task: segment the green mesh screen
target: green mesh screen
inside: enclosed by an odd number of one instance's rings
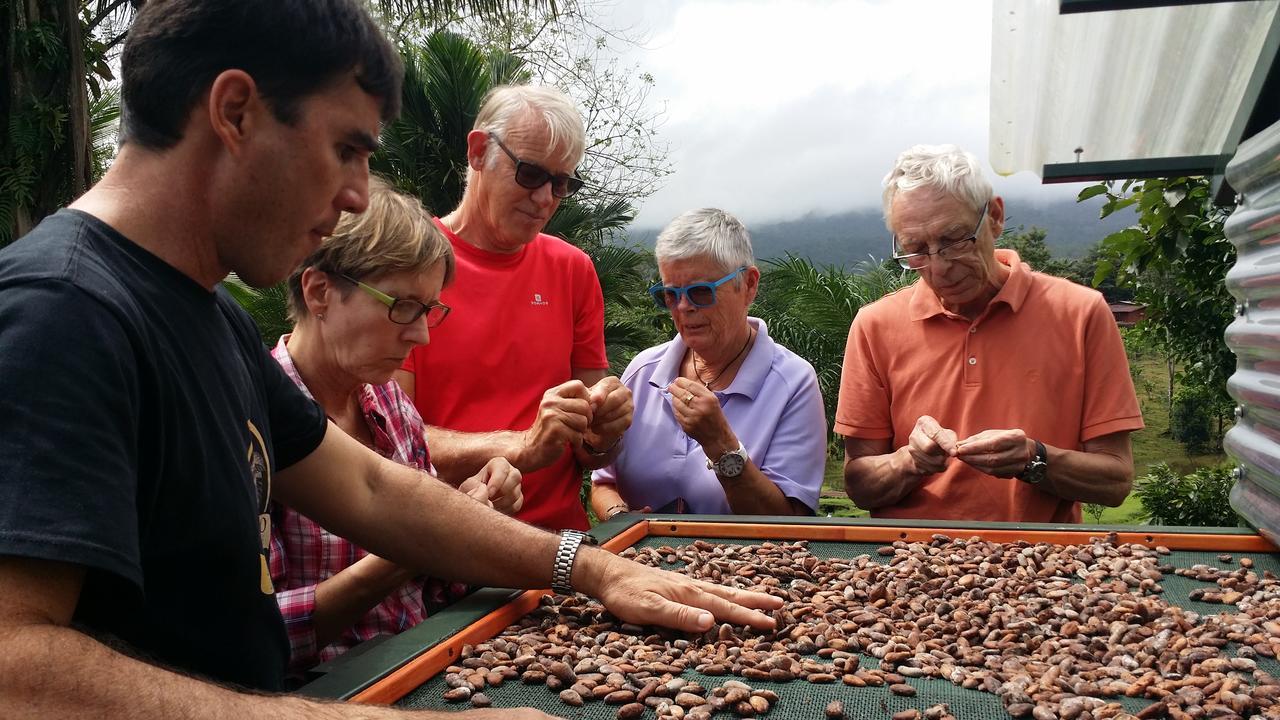
[[[732,676],[711,677],[689,670],[680,677],[697,682],[710,690],[733,678],[758,689],[771,689],[779,695],[779,701],[768,713],[769,720],[825,720],[824,709],[831,700],[842,700],[847,718],[884,718],[908,708],[923,710],[938,703],[947,703],[955,718],[1003,720],[1009,717],[997,696],[976,690],[968,690],[950,682],[934,678],[906,679],[918,692],[913,698],[894,695],[887,686],[854,688],[841,683],[813,684],[801,680],[785,683],[750,681]],[[559,701],[558,693],[543,686],[528,686],[517,681],[484,690],[495,707],[533,707],[550,714],[575,720],[614,720],[618,706],[592,701],[577,709]],[[1225,569],[1236,568],[1240,557],[1251,557],[1259,574],[1268,569],[1280,575],[1280,560],[1266,553],[1233,553],[1231,563],[1219,562],[1219,552],[1175,551],[1164,559],[1176,568],[1202,564]],[[1235,607],[1189,601],[1189,593],[1195,588],[1217,588],[1212,584],[1168,573],[1161,583],[1166,601],[1208,616]],[[442,678],[437,676],[405,696],[396,705],[404,708],[470,710],[470,703],[446,703],[441,696],[445,688]],[[809,552],[818,557],[853,558],[865,554],[882,563],[889,561],[875,552],[882,544],[810,541]],[[637,548],[687,545],[700,538],[649,537],[636,544]],[[1120,703],[1134,713],[1153,702],[1148,698],[1106,698]],[[1258,668],[1280,677],[1280,662],[1258,656]],[[756,545],[759,540],[714,539],[715,544]],[[862,655],[862,666],[876,668],[880,660],[868,655]],[[655,718],[654,711],[648,708],[643,718]],[[714,717],[733,718],[727,711]],[[674,570],[684,563],[663,566]]]

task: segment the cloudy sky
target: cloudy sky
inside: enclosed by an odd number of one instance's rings
[[[989,0],[618,0],[605,10],[605,23],[642,38],[644,45],[628,49],[624,57],[656,77],[652,100],[667,107],[660,133],[669,146],[674,173],[662,189],[642,203],[636,226],[660,226],[684,210],[698,206],[721,206],[750,223],[878,206],[881,180],[900,151],[913,144],[952,142],[971,150],[987,165],[992,8]],[[1081,186],[1042,186],[1038,177],[1023,173],[1009,178],[993,178],[997,193],[1013,198],[1044,201],[1073,197]]]

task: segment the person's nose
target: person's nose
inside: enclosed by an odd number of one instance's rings
[[[675,308],[678,312],[692,312],[697,310],[699,308],[692,301],[687,292],[681,292]]]
[[[362,165],[360,170],[355,173],[343,186],[335,199],[335,206],[340,211],[361,214],[368,208],[369,200],[369,175],[367,165]]]
[[[427,316],[423,315],[421,318],[406,326],[402,336],[403,339],[416,345],[427,345],[430,341],[430,331],[427,321]]]
[[[552,182],[548,181],[537,188],[531,191],[531,199],[540,207],[546,208],[555,205],[559,200],[552,192]]]

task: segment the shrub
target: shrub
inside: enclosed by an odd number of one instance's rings
[[[1143,509],[1143,517],[1149,524],[1187,526],[1236,526],[1239,518],[1229,504],[1229,494],[1232,484],[1230,464],[1199,469],[1187,475],[1181,475],[1162,462],[1151,466],[1149,473],[1138,480],[1134,491],[1138,496]]]
[[[1170,423],[1170,431],[1173,438],[1182,443],[1189,453],[1193,455],[1205,454],[1213,449],[1214,441],[1212,428],[1211,403],[1204,386],[1193,385],[1180,388],[1175,395],[1171,406]]]

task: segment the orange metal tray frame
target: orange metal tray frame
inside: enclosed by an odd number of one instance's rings
[[[989,541],[1076,544],[1106,533],[1088,529],[1043,531],[984,528],[946,529],[840,525],[832,526],[704,522],[675,522],[642,520],[601,545],[615,554],[647,537],[678,537],[797,540],[878,543],[928,541],[938,532],[959,537],[979,536]],[[530,590],[419,656],[352,698],[356,702],[388,704],[398,700],[455,662],[463,645],[484,642],[535,609],[548,590]],[[1119,542],[1166,547],[1172,550],[1192,550],[1234,552],[1276,552],[1277,547],[1255,533],[1237,535],[1146,532],[1117,532]]]

